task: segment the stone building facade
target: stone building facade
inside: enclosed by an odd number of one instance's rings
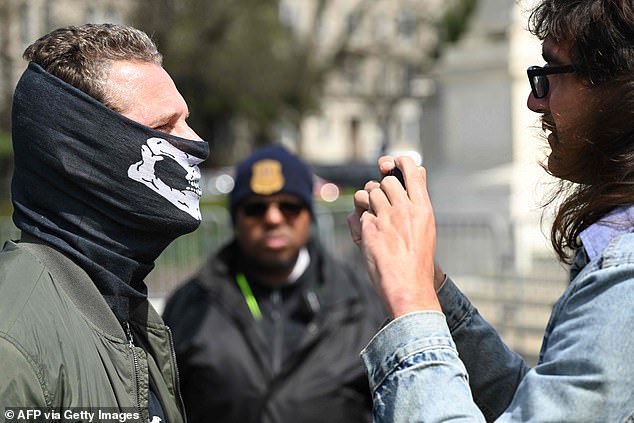
[[[280,5],[280,18],[296,29],[298,34],[314,38],[315,56],[329,60],[337,49],[343,51],[346,55],[335,71],[328,74],[319,114],[306,118],[300,129],[301,134],[289,134],[288,144],[301,143],[301,154],[312,163],[342,164],[353,162],[373,162],[383,151],[409,151],[418,155],[421,144],[422,101],[432,93],[434,85],[432,81],[423,77],[422,71],[429,62],[430,50],[434,48],[438,37],[434,23],[439,17],[445,3],[439,0],[416,1],[412,0],[354,0],[325,2],[324,11],[314,11],[319,0],[281,0]]]

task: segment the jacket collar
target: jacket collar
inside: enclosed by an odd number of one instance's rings
[[[86,272],[69,258],[59,251],[29,234],[23,233],[17,247],[25,250],[43,264],[53,279],[55,284],[60,287],[87,320],[106,334],[123,340],[127,339],[122,327],[104,298]],[[133,310],[130,319],[144,324],[159,325],[164,326],[163,321],[147,300]]]
[[[220,249],[218,253],[207,261],[201,270],[201,274],[198,283],[204,288],[214,295],[220,295],[233,306],[240,307],[244,304],[244,300],[235,287],[235,274],[242,271],[239,267],[242,262],[239,248],[235,240],[233,240]],[[343,302],[353,302],[361,300],[358,290],[346,275],[340,275],[342,266],[336,266],[333,258],[328,256],[319,242],[313,238],[307,244],[307,249],[310,255],[311,266],[316,265],[319,273],[319,282],[320,300],[324,306],[328,306]],[[227,283],[228,278],[234,286],[229,287]],[[231,295],[226,291],[230,291],[236,295]]]

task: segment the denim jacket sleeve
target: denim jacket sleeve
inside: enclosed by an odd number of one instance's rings
[[[430,311],[409,314],[391,322],[378,333],[362,353],[362,357],[366,366],[374,401],[374,422],[380,423],[465,421],[484,422],[484,418],[471,398],[466,369],[458,357],[457,351],[442,313]],[[468,416],[471,420],[462,420]]]
[[[492,421],[499,417],[511,402],[517,387],[529,369],[521,356],[510,350],[502,340],[495,329],[484,319],[466,297],[448,277],[438,294],[452,337],[457,347],[460,359],[464,364],[469,375],[470,386],[474,400],[488,421]]]
[[[412,313],[395,320],[381,330],[362,353],[373,393],[375,422],[482,422],[496,418],[498,422],[634,422],[634,362],[631,358],[634,351],[634,339],[631,329],[634,324],[634,256],[621,248],[612,250],[608,248],[603,256],[587,265],[571,284],[555,307],[546,331],[539,362],[534,369],[529,369],[523,361],[504,346],[492,327],[486,324],[455,286],[448,285],[449,292],[439,294],[443,307],[459,304],[463,311],[445,310],[446,317],[437,312]]]

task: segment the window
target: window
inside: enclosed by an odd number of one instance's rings
[[[331,140],[332,134],[331,129],[331,125],[330,121],[327,116],[321,116],[318,121],[318,138],[320,142],[326,142]]]
[[[403,73],[403,93],[408,96],[415,95],[415,84],[419,76],[419,72],[418,67],[410,64],[405,66]]]
[[[347,15],[346,22],[346,31],[349,37],[350,37],[354,36],[357,32],[360,25],[360,16],[356,13],[351,13]]]
[[[294,6],[287,1],[280,1],[278,11],[278,18],[281,23],[289,28],[293,29],[297,29],[299,24],[299,20],[298,11]]]
[[[399,13],[397,20],[397,29],[399,38],[406,41],[415,41],[418,27],[417,19],[415,15],[410,11],[404,10]]]
[[[327,33],[328,30],[327,19],[322,15],[318,17],[318,20],[315,26],[316,39],[320,42],[322,42],[322,43],[326,41]]]
[[[44,3],[43,19],[44,23],[45,31],[50,31],[54,28],[52,11],[53,5],[52,7],[53,0],[46,0],[45,5]]]
[[[389,20],[384,15],[378,15],[373,18],[373,33],[375,41],[384,41],[388,39],[390,35]]]
[[[32,23],[30,17],[30,8],[28,4],[25,3],[20,6],[19,10],[20,34],[20,38],[23,45],[29,45],[32,40],[31,34],[32,30]]]
[[[362,78],[361,74],[362,62],[360,57],[348,57],[345,62],[344,69],[344,77],[346,81],[348,88],[351,92],[357,92],[361,90],[362,84]]]
[[[405,142],[413,146],[417,146],[420,142],[420,132],[421,130],[420,125],[420,121],[418,117],[409,116],[403,118],[402,123],[402,135]]]
[[[360,144],[359,140],[360,138],[360,120],[356,117],[351,117],[348,124],[349,126],[349,144],[352,155],[353,160],[357,160],[361,157]]]

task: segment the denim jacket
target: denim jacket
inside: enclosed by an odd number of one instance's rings
[[[545,332],[537,367],[529,368],[521,358],[506,347],[498,335],[450,280],[446,281],[438,294],[444,312],[422,312],[412,313],[392,321],[375,336],[362,354],[373,393],[375,422],[486,422],[634,422],[634,234],[623,234],[611,239],[603,250],[573,273],[570,285],[555,305]],[[576,259],[587,257],[582,248]]]

